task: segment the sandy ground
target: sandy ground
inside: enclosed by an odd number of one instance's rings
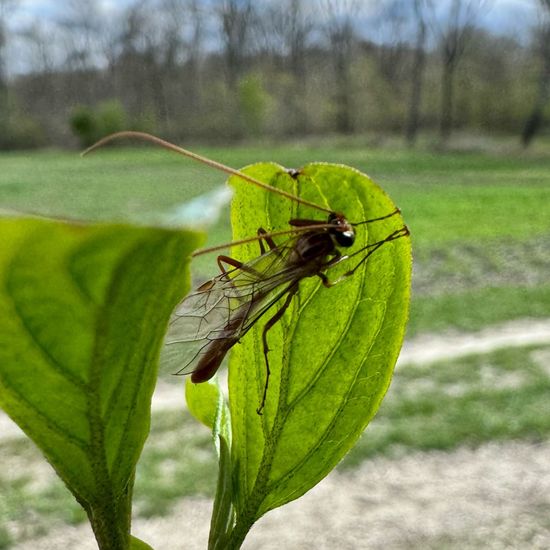
[[[311,549],[321,550],[396,549],[550,549],[550,443],[538,444],[508,442],[489,444],[473,450],[462,448],[452,453],[431,452],[410,454],[400,459],[375,458],[352,472],[334,472],[301,499],[268,514],[253,528],[243,548],[248,550]],[[424,363],[491,351],[504,347],[550,343],[550,320],[523,320],[492,327],[475,334],[426,335],[406,342],[398,364],[399,368],[412,363]],[[149,520],[137,519],[133,527],[134,534],[158,549],[206,549],[211,503],[208,499],[193,498],[180,501],[169,516]],[[12,548],[19,550],[68,548],[76,550],[97,549],[88,525],[54,528],[43,538],[25,542]],[[182,406],[181,386],[159,384],[153,404],[155,410]],[[4,416],[0,416],[0,437],[19,437],[20,431]],[[547,363],[548,355],[540,359]]]
[[[488,353],[497,349],[550,343],[550,318],[540,320],[517,320],[486,328],[474,333],[451,332],[446,334],[425,334],[405,342],[400,355],[397,366],[402,366],[406,364],[425,364],[477,354]]]
[[[550,549],[550,444],[493,443],[474,450],[462,448],[452,453],[433,452],[412,454],[400,459],[373,459],[351,473],[333,473],[302,498],[268,514],[255,525],[242,549],[248,550],[298,550],[419,549]],[[134,523],[133,532],[158,550],[175,549],[204,550],[206,546],[211,502],[205,499],[184,499],[174,509],[170,516],[148,520],[139,519]],[[18,545],[17,550],[70,548],[76,550],[97,549],[88,525],[51,531],[48,536]]]

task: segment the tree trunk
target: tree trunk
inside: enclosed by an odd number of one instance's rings
[[[350,114],[350,105],[351,103],[348,90],[342,80],[339,84],[339,88],[336,97],[337,106],[336,119],[336,129],[338,133],[345,134],[351,134],[353,131],[353,127]]]
[[[9,118],[8,92],[7,77],[5,73],[5,62],[4,58],[5,44],[5,28],[3,23],[0,19],[0,131],[5,135],[7,134]]]
[[[426,25],[423,21],[419,21],[419,25],[412,71],[412,80],[411,93],[405,135],[406,140],[409,146],[414,146],[417,136],[419,128],[420,112],[420,108],[422,96],[422,91],[423,75],[426,62],[425,42],[426,40]]]
[[[444,64],[442,76],[442,87],[441,106],[440,125],[439,132],[442,145],[446,144],[451,135],[453,124],[454,89],[454,81],[456,65],[453,59],[447,59]]]
[[[521,142],[524,147],[528,147],[539,130],[543,123],[544,115],[544,110],[550,98],[550,45],[546,41],[543,47],[543,66],[539,78],[538,93],[532,110],[525,123],[521,137]],[[550,39],[550,29],[546,34],[548,39]]]
[[[335,71],[336,79],[336,93],[335,97],[336,103],[336,131],[343,134],[351,134],[353,131],[353,127],[351,113],[351,96],[349,72],[349,62],[346,55],[337,54]]]
[[[293,84],[290,96],[288,99],[292,115],[292,120],[290,126],[290,132],[294,135],[303,135],[307,133],[306,91],[306,65],[303,44],[298,45],[293,45],[290,55],[290,69],[293,79]]]

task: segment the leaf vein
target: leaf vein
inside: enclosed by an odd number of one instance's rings
[[[86,391],[87,385],[80,379],[74,376],[68,368],[57,360],[42,344],[29,324],[24,313],[21,309],[15,296],[14,291],[15,282],[13,276],[15,258],[14,256],[6,267],[6,274],[4,282],[4,286],[6,291],[6,295],[10,301],[14,312],[22,328],[42,356],[50,366],[68,382],[81,391]]]
[[[33,402],[29,400],[25,394],[20,392],[10,381],[9,378],[4,377],[2,380],[2,386],[8,390],[17,400],[18,402],[23,404],[46,424],[47,428],[63,439],[68,440],[84,452],[87,453],[89,448],[88,442],[67,431],[67,429],[62,427],[55,421],[38,408]],[[17,424],[24,428],[24,422],[17,421]],[[34,436],[30,438],[34,440]]]

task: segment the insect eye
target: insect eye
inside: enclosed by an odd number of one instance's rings
[[[334,235],[335,239],[338,244],[343,247],[351,247],[354,243],[355,239],[355,235],[354,231],[350,230],[351,231],[335,232]]]

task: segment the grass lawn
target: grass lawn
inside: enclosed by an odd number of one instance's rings
[[[319,161],[344,163],[364,171],[385,188],[400,206],[412,231],[415,245],[422,247],[490,238],[526,238],[550,231],[550,156],[540,157],[454,153],[411,152],[407,150],[368,149],[358,145],[342,147],[242,147],[231,149],[196,148],[198,152],[237,168],[254,162],[275,161],[289,167],[298,167],[308,162]],[[148,147],[137,147],[133,149],[106,149],[83,159],[71,152],[44,152],[0,154],[0,206],[35,210],[45,213],[100,219],[118,218],[148,221],[182,203],[221,184],[225,179],[224,174],[169,153]]]

